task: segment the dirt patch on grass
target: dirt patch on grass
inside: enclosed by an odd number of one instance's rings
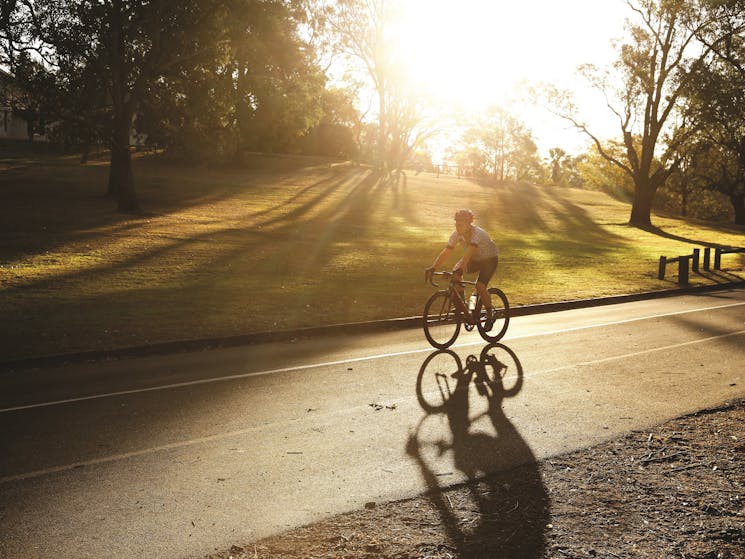
[[[209,559],[284,558],[434,558],[476,557],[491,558],[630,558],[745,559],[745,399],[713,410],[699,412],[584,450],[519,467],[466,484],[414,498],[386,504],[369,504],[369,508],[335,517],[250,544],[211,555]]]

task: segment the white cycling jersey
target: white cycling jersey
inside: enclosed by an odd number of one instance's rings
[[[472,260],[481,261],[498,256],[498,249],[496,245],[485,230],[475,225],[471,229],[471,234],[470,239],[467,239],[456,230],[451,236],[447,246],[452,249],[460,242],[465,247],[472,246],[476,247]]]

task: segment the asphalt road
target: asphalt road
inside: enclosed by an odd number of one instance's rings
[[[745,290],[739,289],[574,310],[515,318],[501,346],[487,347],[475,334],[462,333],[452,352],[433,352],[419,330],[360,336],[341,336],[0,374],[0,558],[196,557],[348,510],[419,493],[435,483],[445,486],[487,472],[581,448],[689,412],[745,396]]]

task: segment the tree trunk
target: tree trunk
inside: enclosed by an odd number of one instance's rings
[[[117,0],[111,4],[110,18],[111,32],[110,60],[111,68],[111,94],[113,109],[113,116],[111,140],[111,161],[108,190],[108,195],[116,196],[119,212],[136,212],[140,210],[134,187],[129,142],[132,120],[136,105],[135,99],[127,85],[127,59],[123,27],[126,20],[123,10],[123,0]]]
[[[251,117],[254,110],[250,104],[245,101],[249,87],[248,78],[250,69],[237,63],[232,68],[233,74],[237,76],[235,84],[236,138],[232,160],[238,165],[242,162],[245,155],[251,148],[256,149],[255,145],[251,147],[249,141],[250,123]],[[237,55],[247,57],[241,52]]]
[[[658,186],[647,179],[642,183],[636,179],[630,219],[628,224],[641,228],[647,228],[651,227],[651,215],[652,203]]]
[[[735,223],[739,225],[745,225],[745,194],[741,195],[735,195],[729,196],[734,209],[735,215]]]
[[[88,162],[90,155],[92,140],[92,134],[90,128],[86,127],[85,126],[83,134],[83,141],[81,153],[80,163],[84,165]]]
[[[385,100],[385,92],[382,88],[379,92],[379,119],[378,142],[378,163],[382,171],[386,169],[387,141],[387,125],[388,127]]]
[[[119,212],[138,212],[140,208],[135,191],[129,146],[130,120],[127,114],[122,115],[115,115],[114,132],[111,147],[111,159],[108,190],[107,194],[116,198]]]
[[[499,154],[500,167],[499,172],[499,181],[504,183],[505,179],[505,142],[504,135],[503,131],[500,137]]]

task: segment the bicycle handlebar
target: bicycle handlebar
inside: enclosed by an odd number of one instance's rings
[[[441,271],[442,272],[434,271],[430,274],[429,278],[429,282],[432,286],[437,287],[439,287],[439,284],[435,283],[433,279],[434,275],[440,275],[447,276],[449,277],[453,275],[451,272]]]
[[[453,272],[443,271],[433,271],[429,278],[429,283],[435,287],[439,287],[439,284],[435,283],[432,276],[438,275],[445,276],[451,278],[451,282],[457,283],[461,285],[475,285],[476,283],[475,281],[471,281],[460,279],[462,280],[457,280],[453,279]]]

